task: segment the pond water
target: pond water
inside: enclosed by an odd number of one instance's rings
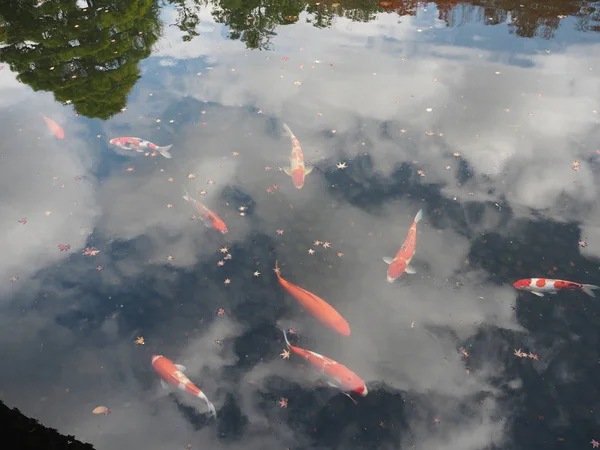
[[[542,297],[513,287],[516,280],[542,278],[600,285],[600,212],[597,196],[600,185],[600,4],[586,1],[510,2],[503,0],[435,3],[363,0],[345,2],[168,0],[5,0],[0,7],[1,256],[0,261],[0,398],[8,405],[98,449],[461,449],[578,449],[597,446],[600,439],[600,304],[576,283]],[[181,377],[170,364],[153,364],[153,354],[185,366],[184,374],[215,404],[216,418],[209,417],[205,401],[161,384],[159,373]],[[343,365],[366,383],[368,395],[346,394]],[[305,360],[297,349],[287,357],[282,330],[287,330],[291,345],[318,353]],[[332,325],[332,314],[315,295],[327,302],[350,326]],[[408,232],[419,209],[423,212],[414,232]],[[383,258],[399,258],[388,267]]]

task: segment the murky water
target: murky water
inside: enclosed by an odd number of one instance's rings
[[[512,288],[516,280],[542,277],[600,285],[600,211],[597,200],[600,145],[600,16],[598,3],[581,1],[529,2],[262,2],[14,0],[0,4],[1,256],[0,399],[47,425],[104,449],[367,449],[587,448],[599,439],[599,300],[577,290],[541,297]],[[342,363],[367,383],[368,395],[351,400],[306,361],[293,352],[287,359],[281,329],[290,330],[290,343]],[[205,401],[162,386],[151,356],[160,354],[185,367],[185,374],[216,405],[217,419],[209,418]],[[302,308],[273,272],[277,260],[282,278],[324,299],[349,323],[349,337],[310,314],[311,293]],[[419,209],[423,209],[409,272],[388,284],[384,258],[396,256]],[[287,172],[294,143],[283,124],[297,137],[305,162],[295,158]],[[110,409],[110,414],[92,414],[98,405]],[[216,215],[226,224],[227,234],[220,233]],[[410,242],[401,258],[412,256]]]

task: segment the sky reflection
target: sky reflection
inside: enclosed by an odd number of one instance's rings
[[[164,27],[149,57],[138,62],[141,76],[127,97],[126,110],[107,117],[86,118],[51,92],[33,92],[7,67],[0,71],[0,123],[3,130],[2,225],[0,356],[10,363],[0,375],[0,398],[46,424],[101,449],[132,448],[296,449],[305,448],[528,448],[588,446],[598,422],[595,411],[598,306],[585,294],[565,293],[543,299],[515,292],[511,285],[516,279],[545,276],[598,284],[599,239],[596,177],[600,87],[597,34],[576,31],[577,18],[565,18],[551,40],[517,37],[507,25],[489,26],[473,23],[447,28],[433,3],[408,16],[376,12],[368,23],[337,16],[328,29],[312,26],[309,13],[300,12],[296,23],[277,27],[269,51],[249,50],[215,15],[216,5],[199,8],[197,37],[181,26],[181,9],[169,6],[160,11]],[[281,360],[283,326],[297,329],[296,343],[345,364],[367,381],[370,393],[355,406],[295,360]],[[333,334],[304,312],[278,284],[272,269],[277,258],[284,278],[328,300],[349,321],[353,334],[347,338]],[[162,389],[149,361],[156,352],[188,367],[186,373],[218,407],[217,423],[207,420],[202,401]],[[420,207],[425,215],[419,224],[415,260],[416,274],[389,285],[382,257],[395,255]],[[288,164],[291,145],[281,126],[288,123],[315,168],[299,191],[279,168]],[[108,142],[118,136],[138,136],[160,145],[172,145],[172,160],[119,149]],[[230,231],[225,236],[204,227],[182,197],[185,189],[224,219]],[[41,113],[65,127],[66,140],[56,140],[46,128]],[[90,412],[100,404],[112,409],[109,416],[95,416]],[[539,360],[514,356],[516,348],[539,356]],[[82,255],[86,247],[101,250],[97,256]],[[275,402],[288,398],[286,410]]]

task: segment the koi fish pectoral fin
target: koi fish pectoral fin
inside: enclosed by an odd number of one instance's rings
[[[405,268],[405,272],[409,274],[416,274],[417,272],[415,268],[413,266],[409,265]]]
[[[169,387],[168,383],[161,379],[160,382],[163,389],[169,389]]]
[[[290,176],[292,176],[292,172],[290,167],[284,167],[283,169],[284,173],[285,173]]]
[[[175,366],[179,371],[184,372],[186,371],[186,367],[182,365],[178,364],[175,364]]]
[[[312,166],[305,166],[304,173],[304,175],[308,175],[309,174],[313,171],[314,167]]]
[[[390,257],[383,257],[383,261],[387,264],[389,265],[392,264],[394,258]]]
[[[544,297],[544,294],[539,292],[533,291],[530,292],[535,295],[540,297]]]

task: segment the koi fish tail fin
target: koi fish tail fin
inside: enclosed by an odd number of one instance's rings
[[[171,159],[172,157],[168,150],[170,150],[172,146],[172,145],[162,147],[158,146],[156,148],[160,153],[162,156],[168,159]]]
[[[191,197],[185,188],[184,189],[184,195],[182,196],[184,200],[188,201],[188,202],[192,201],[192,199]]]
[[[294,135],[292,131],[286,123],[283,123],[284,134],[286,134],[290,136],[291,137],[295,136]]]
[[[290,344],[291,345],[288,340],[286,331],[283,328],[282,331],[286,345],[289,349],[290,348]]]
[[[596,297],[595,293],[592,291],[595,289],[600,289],[600,286],[588,284],[583,284],[582,287],[582,291],[591,296],[592,297]]]
[[[206,400],[207,406],[211,415],[215,418],[217,417],[216,409],[215,408],[212,402],[206,398]]]
[[[213,404],[201,390],[197,395],[198,398],[200,398],[205,401],[211,415],[216,418],[216,410]]]
[[[278,266],[278,262],[276,259],[275,264],[275,268],[274,270],[278,278],[280,278],[280,270]]]
[[[416,223],[417,223],[421,220],[423,216],[423,212],[421,208],[416,215],[414,221]]]

